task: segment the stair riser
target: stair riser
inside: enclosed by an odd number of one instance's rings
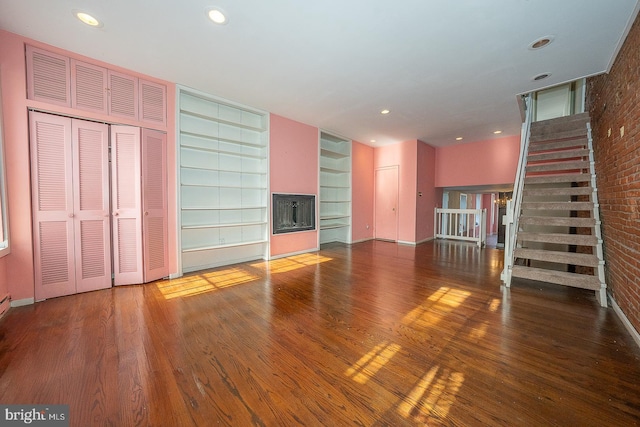
[[[561,162],[557,162],[540,165],[532,165],[526,167],[526,172],[529,173],[533,172],[566,171],[571,171],[587,169],[589,168],[590,164],[588,161],[565,161]]]
[[[522,210],[551,210],[574,211],[588,211],[593,210],[594,206],[592,202],[560,202],[556,203],[552,202],[522,202]]]
[[[516,258],[526,259],[554,263],[568,265],[573,265],[589,267],[596,267],[599,265],[599,261],[596,256],[592,255],[559,252],[555,251],[536,250],[520,249],[516,249],[514,254]]]
[[[584,182],[591,182],[591,174],[583,174],[581,173],[577,174],[573,173],[573,174],[546,175],[525,177],[525,185],[534,184],[552,184],[561,183]]]
[[[571,275],[567,273],[548,271],[541,271],[537,269],[519,266],[514,266],[512,272],[512,277],[534,280],[557,284],[584,289],[595,290],[599,290],[601,285],[596,277],[584,275]]]
[[[530,141],[529,149],[529,153],[535,153],[555,150],[575,148],[576,149],[583,149],[587,148],[588,144],[588,140],[585,138],[580,138],[576,139],[558,141],[554,140],[546,141],[542,140],[538,142]]]
[[[577,159],[581,159],[589,156],[590,152],[586,149],[581,149],[577,150],[561,150],[547,153],[530,155],[528,156],[527,161],[528,163],[532,163],[555,160]]]
[[[598,245],[598,239],[594,236],[571,235],[555,234],[546,234],[525,232],[518,233],[518,243],[531,242],[568,245],[585,246],[593,247]]]

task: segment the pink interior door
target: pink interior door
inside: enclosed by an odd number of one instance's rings
[[[34,250],[35,286],[35,300],[40,300],[75,293],[74,228],[73,190],[71,136],[71,119],[32,111],[29,115],[30,128],[31,167],[32,181],[32,203]]]
[[[113,250],[114,280],[114,285],[138,284],[143,283],[142,226],[141,217],[141,163],[140,128],[128,126],[111,126],[111,144],[112,150],[111,167]]]
[[[397,241],[398,231],[398,166],[377,169],[375,173],[375,238],[385,240]]]
[[[74,199],[74,231],[76,291],[81,292],[107,288],[111,286],[111,265],[110,224],[108,152],[109,125],[78,120],[72,120],[72,136]]]
[[[168,239],[167,220],[167,190],[166,145],[166,134],[158,131],[143,129],[142,134],[142,190],[144,269],[144,283],[162,278],[169,275],[167,237]]]

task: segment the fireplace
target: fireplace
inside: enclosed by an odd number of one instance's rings
[[[278,234],[311,230],[315,230],[315,214],[316,210],[315,205],[315,195],[285,194],[281,194],[273,193],[273,200],[272,210],[273,222],[273,234]]]

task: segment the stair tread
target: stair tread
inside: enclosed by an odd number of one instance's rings
[[[569,196],[588,195],[592,195],[593,189],[589,186],[587,187],[575,187],[553,188],[524,188],[523,193],[524,196]]]
[[[583,136],[578,138],[560,139],[554,139],[530,140],[529,147],[529,153],[534,153],[544,151],[573,148],[579,149],[588,147],[588,139]]]
[[[569,126],[576,123],[580,123],[586,125],[590,120],[590,116],[588,112],[583,112],[565,116],[556,117],[549,119],[537,121],[532,123],[532,128],[546,127],[558,125],[561,126]]]
[[[524,215],[520,217],[519,223],[522,225],[536,225],[582,227],[592,227],[596,225],[596,220],[593,218],[562,217],[533,216]]]
[[[591,181],[591,174],[587,173],[568,173],[566,174],[548,174],[536,176],[531,176],[525,177],[525,184],[539,184],[552,183],[575,182],[584,182]]]
[[[523,201],[521,205],[522,205],[522,209],[533,210],[537,209],[542,210],[562,210],[573,211],[592,210],[594,207],[594,203],[590,202],[574,202],[570,201],[564,202],[554,201],[550,202],[544,201]]]
[[[585,126],[580,128],[563,130],[546,129],[544,130],[532,130],[530,136],[530,143],[546,141],[555,141],[565,139],[570,139],[583,137],[583,138],[587,136],[587,130],[585,122]]]
[[[599,290],[602,285],[596,276],[564,272],[524,266],[512,266],[512,277],[527,279],[550,283],[591,290]]]
[[[513,255],[517,258],[529,259],[563,264],[584,266],[591,267],[597,267],[600,263],[600,261],[596,255],[571,252],[545,250],[542,249],[516,248]]]
[[[533,162],[537,162],[549,160],[557,160],[564,159],[581,158],[589,156],[591,150],[583,148],[576,149],[568,149],[551,151],[537,152],[530,153],[527,158],[527,163]]]
[[[583,246],[596,246],[599,242],[598,238],[594,235],[567,234],[561,233],[549,233],[525,231],[519,231],[517,234],[517,240],[520,242],[535,242],[548,243],[563,244]]]
[[[590,165],[590,161],[579,160],[571,161],[560,161],[550,162],[539,164],[527,165],[526,168],[527,173],[532,172],[551,171],[572,170],[587,169]]]

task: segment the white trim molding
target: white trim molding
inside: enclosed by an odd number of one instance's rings
[[[640,347],[640,333],[636,330],[627,317],[621,309],[615,300],[609,295],[612,307],[634,340],[636,344]]]

